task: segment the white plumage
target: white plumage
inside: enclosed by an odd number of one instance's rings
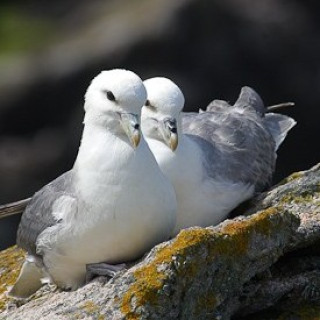
[[[264,105],[259,96],[250,88],[244,87],[235,106],[230,106],[227,102],[215,100],[205,112],[195,113],[182,113],[184,102],[184,96],[180,89],[171,80],[164,78],[152,78],[144,82],[147,90],[148,99],[142,110],[142,129],[148,144],[154,154],[161,169],[171,181],[175,189],[178,203],[177,222],[174,233],[178,233],[180,229],[195,226],[204,226],[214,225],[225,219],[230,211],[243,201],[251,197],[255,192],[260,191],[270,182],[274,168],[276,157],[276,150],[278,146],[295,123],[294,119],[281,115],[274,116],[264,115]]]
[[[86,94],[84,128],[80,149],[73,169],[46,186],[34,196],[23,215],[18,234],[18,244],[28,250],[29,256],[35,258],[26,260],[24,269],[33,272],[34,278],[39,279],[39,269],[43,277],[46,273],[59,287],[75,289],[84,283],[87,264],[106,262],[110,264],[116,264],[136,259],[156,244],[169,238],[176,221],[176,200],[174,190],[159,168],[154,157],[143,138],[139,136],[139,122],[142,106],[146,99],[146,91],[140,78],[132,72],[123,70],[112,70],[103,72],[93,80]],[[28,296],[35,291],[37,281],[31,281],[27,286],[23,271],[10,294],[20,297]]]

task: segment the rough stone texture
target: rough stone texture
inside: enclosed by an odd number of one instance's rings
[[[25,257],[25,252],[21,249],[20,249],[15,246],[0,252],[0,311],[4,310],[8,301],[6,297],[5,293],[8,287],[14,285],[15,281],[18,276],[23,262]]]
[[[45,317],[52,319],[226,319],[244,317],[248,319],[314,319],[319,315],[320,277],[320,258],[317,246],[320,236],[319,228],[320,200],[320,164],[307,171],[295,173],[270,191],[260,195],[251,202],[251,208],[242,216],[226,221],[215,227],[205,228],[192,228],[182,231],[175,239],[157,246],[137,264],[118,274],[110,281],[100,278],[74,292],[61,292],[45,286],[33,297],[26,302],[5,301],[2,294],[2,305],[7,302],[7,309],[0,314],[0,319],[41,319]],[[7,279],[6,272],[1,277],[0,286],[4,289]],[[15,253],[17,249],[11,248],[4,252],[6,258],[10,252]],[[17,266],[10,265],[11,270],[16,270],[21,262],[17,261]],[[10,282],[17,274],[13,273]]]
[[[246,213],[247,215],[255,212],[259,210],[263,210],[275,206],[280,206],[292,213],[299,216],[301,223],[299,228],[287,250],[295,249],[299,247],[305,247],[319,240],[320,230],[320,163],[307,171],[294,173],[280,183],[268,192],[262,194],[251,201],[251,207]]]

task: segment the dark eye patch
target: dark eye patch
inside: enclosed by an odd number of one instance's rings
[[[155,107],[152,105],[151,104],[149,100],[146,100],[145,106],[151,110],[154,111],[156,111],[156,107]]]
[[[111,92],[113,91],[105,91],[106,96],[108,99],[108,100],[112,101],[116,101],[116,99],[113,93]]]

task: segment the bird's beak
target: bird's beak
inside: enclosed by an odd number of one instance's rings
[[[141,137],[141,134],[139,120],[139,116],[135,114],[129,113],[121,113],[120,116],[121,121],[120,121],[122,126],[130,141],[134,148],[135,148],[139,145]]]
[[[177,127],[177,123],[176,119],[170,118],[165,118],[167,119],[163,120],[163,125],[161,129],[161,132],[163,136],[164,140],[168,147],[173,151],[175,151],[178,145],[178,138]]]

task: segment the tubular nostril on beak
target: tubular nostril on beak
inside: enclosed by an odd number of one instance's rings
[[[163,121],[163,126],[162,133],[165,143],[169,146],[172,151],[175,151],[178,145],[178,140],[177,123],[176,119],[170,118],[168,118]]]
[[[139,145],[141,136],[140,131],[139,116],[135,114],[129,113],[121,113],[120,115],[120,119],[122,127],[127,135],[133,147],[135,148]]]

